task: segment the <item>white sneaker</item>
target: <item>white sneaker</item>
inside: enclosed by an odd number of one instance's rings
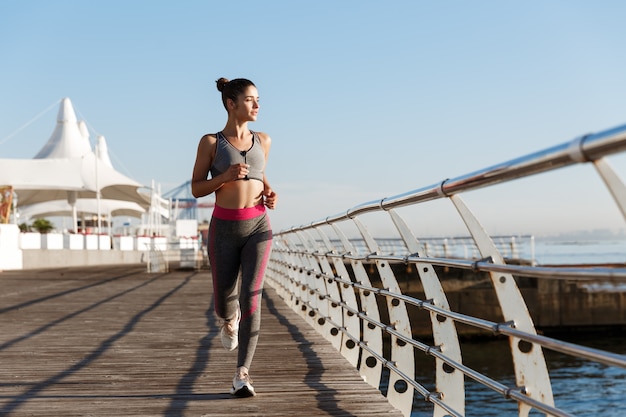
[[[234,318],[228,321],[222,319],[221,332],[221,340],[224,347],[227,351],[232,351],[237,348],[238,344],[238,336],[239,324],[241,317],[241,313],[239,307]]]
[[[255,396],[256,394],[252,385],[252,381],[247,372],[243,371],[238,371],[233,379],[233,385],[230,391],[231,395],[242,398]]]

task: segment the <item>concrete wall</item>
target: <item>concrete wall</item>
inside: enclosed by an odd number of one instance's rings
[[[82,250],[60,249],[56,250],[36,249],[22,250],[23,269],[33,269],[63,267],[89,266],[102,265],[129,264],[146,263],[147,252],[142,251],[102,250]]]
[[[204,258],[204,251],[199,248],[198,237],[178,237],[170,241],[166,237],[130,236],[117,236],[112,239],[106,235],[101,235],[20,233],[18,225],[0,224],[0,270],[30,269],[127,264],[144,263],[151,271],[167,269],[168,262],[181,262],[181,267],[188,268],[201,266],[208,262]]]

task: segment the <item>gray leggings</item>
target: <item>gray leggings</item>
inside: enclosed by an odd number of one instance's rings
[[[238,367],[243,366],[249,369],[256,349],[260,330],[262,290],[266,266],[271,252],[272,230],[263,205],[251,208],[237,209],[226,209],[216,206],[211,220],[208,237],[208,253],[213,279],[215,311],[218,317],[230,319],[236,312],[239,305],[241,309],[241,319],[239,331]],[[238,287],[239,276],[241,276],[240,289]]]

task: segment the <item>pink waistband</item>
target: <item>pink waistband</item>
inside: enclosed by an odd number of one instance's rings
[[[266,211],[265,207],[262,203],[258,205],[253,207],[238,209],[234,209],[224,208],[216,205],[213,210],[212,216],[219,219],[224,220],[247,220],[263,215]]]

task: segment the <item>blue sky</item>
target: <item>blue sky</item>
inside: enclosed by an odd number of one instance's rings
[[[32,158],[46,142],[54,128],[59,99],[69,96],[80,118],[87,121],[93,142],[98,134],[106,137],[113,164],[125,174],[148,186],[154,179],[165,192],[189,180],[198,141],[202,134],[222,129],[226,117],[214,81],[220,77],[252,79],[262,96],[259,120],[250,127],[271,134],[273,143],[267,174],[281,201],[271,216],[276,231],[317,220],[359,204],[410,191],[565,142],[586,133],[626,124],[626,24],[626,3],[618,1],[370,1],[117,1],[25,1],[0,3],[0,158]],[[624,230],[624,220],[591,167],[579,166],[467,194],[466,201],[491,233],[555,233],[559,231],[601,229]],[[440,201],[402,212],[417,235],[465,234],[448,201]],[[622,177],[626,178],[626,159],[622,156],[608,159]],[[371,218],[371,227],[376,235],[386,234],[386,219]]]

